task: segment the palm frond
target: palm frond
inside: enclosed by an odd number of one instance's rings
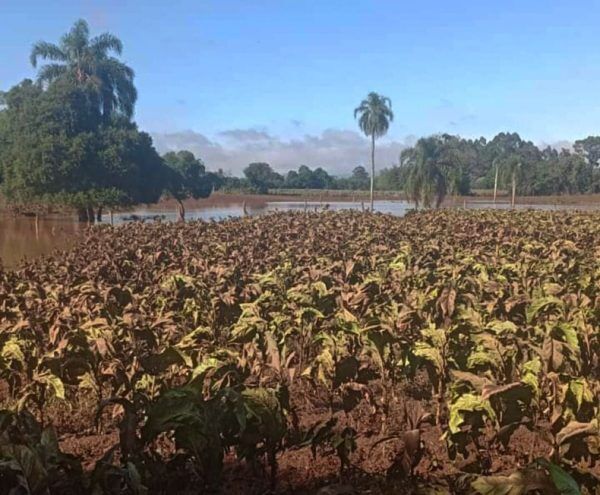
[[[137,91],[133,82],[134,72],[131,68],[116,59],[111,57],[102,61],[98,68],[98,75],[102,80],[104,85],[103,96],[104,101],[103,108],[104,113],[108,115],[115,110],[128,118],[132,117],[135,104],[137,100]]]
[[[68,68],[66,65],[58,64],[47,64],[40,69],[38,73],[37,80],[42,83],[49,83],[63,76],[68,72]]]
[[[393,119],[393,113],[391,109],[391,100],[372,91],[360,104],[354,111],[355,120],[358,116],[358,123],[361,130],[367,136],[381,137],[385,135],[389,128],[389,124]]]
[[[73,26],[69,32],[62,36],[60,44],[62,51],[66,53],[71,60],[77,60],[89,45],[89,27],[86,21],[80,18]]]
[[[123,48],[123,44],[119,38],[109,33],[104,33],[96,37],[91,40],[90,44],[92,51],[99,55],[105,55],[109,52],[114,52],[119,55],[121,55]]]
[[[34,44],[30,56],[30,61],[33,67],[37,67],[37,63],[39,58],[63,62],[67,62],[67,55],[62,51],[60,47],[52,43],[41,41]]]
[[[69,31],[61,37],[59,46],[45,42],[40,42],[34,45],[31,55],[31,63],[35,68],[39,58],[45,58],[57,62],[63,62],[64,65],[54,63],[43,67],[38,74],[38,80],[41,84],[50,82],[66,74],[71,75],[78,84],[89,86],[98,99],[99,104],[108,118],[112,112],[118,112],[129,119],[132,115],[137,98],[137,93],[134,83],[135,72],[116,57],[108,56],[111,52],[121,55],[123,47],[122,42],[115,36],[109,33],[105,33],[90,39],[89,26],[85,20],[78,20]]]

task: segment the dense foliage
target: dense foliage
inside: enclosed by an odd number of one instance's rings
[[[469,195],[475,190],[500,188],[519,195],[551,195],[600,193],[600,138],[592,136],[575,142],[571,149],[539,148],[529,141],[525,141],[517,133],[500,133],[489,141],[484,138],[474,139],[464,139],[459,136],[444,134],[419,139],[414,145],[403,150],[399,158],[399,164],[381,170],[375,177],[375,189],[383,191],[403,191],[409,197],[419,203],[434,206],[442,201],[447,194],[458,195]],[[266,164],[261,164],[264,170],[250,179],[228,178],[224,180],[224,187],[252,190],[263,192],[269,189],[318,189],[369,190],[370,174],[361,166],[355,167],[351,176],[332,176],[322,167],[312,169],[304,164],[282,176]],[[252,164],[251,170],[259,164]]]
[[[213,189],[214,181],[211,175],[207,174],[205,166],[201,160],[196,158],[192,152],[186,151],[180,151],[178,152],[168,152],[163,157],[163,161],[168,168],[166,188],[168,192],[178,203],[178,211],[180,220],[184,220],[185,216],[185,209],[182,201],[187,198],[192,198],[196,199],[201,198],[208,197]]]
[[[172,160],[166,165],[153,147],[151,138],[130,121],[137,95],[133,82],[133,71],[109,53],[121,53],[122,45],[119,39],[107,33],[90,39],[87,24],[79,20],[57,45],[41,41],[33,46],[31,61],[35,67],[39,57],[56,61],[40,68],[37,83],[25,80],[0,96],[0,191],[7,202],[15,209],[41,211],[50,207],[70,207],[78,209],[81,220],[92,221],[101,214],[102,208],[156,202],[166,191],[179,200],[189,197],[206,197],[213,189],[203,166],[194,168]]]
[[[152,146],[151,138],[146,134],[138,131],[135,125],[122,118],[116,118],[108,122],[102,117],[95,93],[64,79],[51,84],[46,90],[27,80],[8,91],[5,96],[6,108],[1,112],[4,122],[2,136],[3,145],[0,151],[0,168],[2,172],[2,193],[11,204],[28,206],[53,204],[68,205],[81,209],[156,201],[164,191],[161,176],[163,169],[162,161]]]
[[[249,164],[244,170],[244,175],[248,185],[252,191],[262,194],[266,194],[269,189],[277,188],[283,186],[283,177],[278,173],[274,171],[268,163],[260,162],[255,162]]]
[[[285,176],[278,173],[268,163],[251,163],[244,171],[244,178],[225,176],[221,173],[212,174],[213,180],[217,189],[227,190],[243,190],[248,192],[265,193],[271,190],[283,189],[288,190],[324,189],[343,190],[369,190],[370,176],[363,166],[358,166],[354,168],[351,175],[347,177],[340,177],[329,175],[321,166],[314,169],[302,164],[297,170],[290,170]]]
[[[16,272],[0,272],[0,372],[7,410],[0,414],[0,479],[2,488],[20,486],[32,493],[191,493],[230,483],[234,454],[254,467],[264,458],[273,484],[290,472],[277,469],[303,459],[338,457],[341,476],[359,484],[371,480],[370,493],[378,493],[378,483],[396,487],[395,493],[544,493],[599,493],[600,467],[600,250],[600,219],[597,214],[547,212],[448,211],[412,214],[402,218],[349,212],[316,214],[284,213],[217,223],[143,224],[93,228],[73,251],[28,264]],[[79,423],[93,425],[95,416],[116,446],[91,458],[84,442],[65,453],[65,439],[87,435]],[[324,481],[304,475],[289,489],[311,493]],[[331,478],[330,463],[310,462],[310,472]],[[354,478],[352,466],[365,468],[372,476]],[[266,486],[255,473],[252,483],[258,494]],[[82,474],[81,459],[93,470]],[[58,419],[70,410],[67,423]]]
[[[465,139],[447,134],[420,139],[414,146],[406,149],[401,153],[399,165],[383,170],[377,178],[377,188],[384,190],[405,190],[413,196],[419,192],[420,177],[430,177],[428,183],[433,190],[441,191],[440,182],[442,178],[447,192],[454,194],[467,194],[472,189],[492,189],[495,185],[508,189],[515,187],[515,192],[524,195],[582,194],[600,192],[600,163],[599,148],[600,138],[591,136],[575,142],[572,151],[565,149],[559,151],[550,147],[540,149],[531,142],[523,140],[517,133],[500,133],[489,141],[484,138],[474,139]]]

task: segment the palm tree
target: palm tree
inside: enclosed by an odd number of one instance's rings
[[[121,55],[123,47],[121,40],[108,32],[90,39],[89,28],[86,20],[78,20],[67,34],[62,36],[58,45],[42,41],[35,44],[31,50],[30,60],[33,67],[37,67],[39,58],[51,61],[38,70],[38,81],[42,84],[48,84],[62,77],[72,77],[79,84],[90,85],[100,96],[103,115],[107,118],[116,112],[128,118],[133,115],[134,107],[137,97],[137,92],[133,82],[134,74],[132,69],[111,54]]]
[[[375,139],[384,136],[388,131],[390,122],[392,122],[394,117],[391,107],[391,100],[372,91],[360,104],[354,111],[354,117],[359,116],[358,123],[361,130],[366,136],[371,138],[371,170],[370,197],[371,211],[373,211],[374,201],[375,152]]]
[[[440,154],[440,149],[435,137],[420,139],[415,146],[409,169],[407,176],[405,189],[407,193],[414,202],[417,209],[422,202],[424,207],[429,208],[433,203],[437,209],[440,206],[448,190],[448,175],[445,169],[444,161]]]

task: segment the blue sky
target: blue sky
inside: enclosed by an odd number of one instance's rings
[[[382,142],[384,161],[392,162],[397,150],[414,137],[443,131],[468,136],[491,136],[502,130],[514,130],[537,143],[571,140],[600,132],[600,1],[485,1],[299,0],[43,1],[0,1],[2,15],[0,85],[3,89],[34,73],[28,62],[29,47],[38,39],[56,41],[79,16],[88,20],[94,33],[110,30],[125,42],[124,59],[135,69],[139,95],[136,118],[142,128],[152,132],[162,149],[187,145],[232,169],[247,158],[264,153],[281,168],[290,167],[294,152],[302,159],[330,162],[339,169],[362,144],[351,111],[371,89],[391,97],[396,118],[388,137]],[[327,148],[348,148],[347,153],[328,154]]]

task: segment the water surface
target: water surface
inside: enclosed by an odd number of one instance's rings
[[[77,234],[86,226],[79,223],[74,216],[68,217],[40,218],[37,230],[34,218],[28,217],[13,217],[6,215],[0,215],[0,259],[3,267],[14,268],[24,259],[31,259],[61,249],[67,249],[77,238]],[[250,215],[259,215],[275,211],[306,210],[312,211],[327,208],[331,210],[350,209],[360,210],[369,206],[367,202],[353,201],[308,201],[275,201],[254,200],[246,202],[246,212]],[[244,202],[222,196],[187,207],[186,219],[219,220],[244,215]],[[127,212],[114,213],[113,222],[119,224],[133,220],[152,221],[158,218],[167,221],[177,221],[177,213],[174,205],[155,205],[147,207],[139,207]],[[380,200],[375,202],[375,211],[401,216],[414,207],[412,203],[401,200]],[[567,205],[563,204],[517,204],[517,209],[568,210],[600,210],[600,204]],[[485,209],[489,208],[510,209],[510,204],[503,201],[494,205],[492,201],[470,199],[465,202],[458,201],[447,205],[472,209]],[[110,222],[109,216],[105,215],[103,219],[104,223]]]

